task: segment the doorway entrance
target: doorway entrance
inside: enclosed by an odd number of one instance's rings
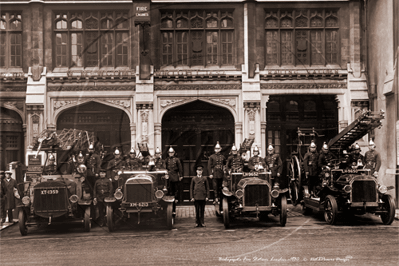
[[[221,107],[198,100],[172,109],[166,112],[162,119],[162,141],[163,145],[162,150],[163,154],[163,158],[167,158],[167,152],[171,145],[175,149],[176,155],[181,161],[183,168],[183,173],[184,177],[181,183],[180,192],[178,198],[180,202],[189,200],[189,187],[191,182],[191,178],[196,175],[195,166],[201,163],[204,167],[204,176],[208,176],[207,164],[210,155],[214,153],[214,148],[218,140],[222,148],[221,153],[227,158],[229,152],[234,142],[234,118],[230,111]],[[211,196],[213,199],[213,192],[211,189]]]

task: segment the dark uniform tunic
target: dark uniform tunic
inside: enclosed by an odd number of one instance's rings
[[[279,154],[273,154],[271,155],[269,154],[265,157],[264,161],[271,173],[272,178],[274,178],[274,182],[276,182],[280,184],[281,185],[282,184],[280,179],[281,178],[277,176],[277,174],[281,175],[283,169],[282,168],[282,162],[281,158]]]
[[[57,167],[57,165],[53,164],[48,164],[50,165],[46,165],[44,168],[43,174],[46,175],[54,175],[58,174]]]
[[[194,199],[194,203],[196,212],[196,224],[201,225],[199,224],[203,225],[204,223],[205,202],[206,198],[209,198],[209,184],[207,178],[203,176],[197,176],[193,178],[192,178],[190,186],[190,199]]]
[[[118,181],[115,180],[115,176],[117,175],[118,171],[122,171],[123,170],[125,166],[125,162],[121,158],[117,159],[115,158],[108,162],[107,169],[107,177],[110,178],[111,178],[114,190],[116,188],[117,188]],[[113,192],[114,191],[110,192],[113,193]]]
[[[87,157],[88,159],[86,163],[87,167],[87,177],[90,187],[93,187],[96,180],[98,179],[99,173],[101,166],[101,159],[99,155],[95,153],[92,153]]]
[[[365,169],[371,169],[372,173],[372,174],[379,171],[381,164],[381,159],[380,155],[377,151],[373,150],[370,150],[366,152],[364,158],[365,165]]]
[[[350,156],[350,164],[353,165],[355,165],[352,163],[356,163],[357,166],[360,159],[361,164],[364,166],[365,162],[364,161],[364,156],[362,154],[358,153],[359,154],[353,153]]]
[[[105,197],[109,197],[111,194],[113,190],[112,182],[107,178],[100,178],[95,182],[94,187],[94,192],[93,197],[97,199],[97,204],[99,211],[99,217],[100,221],[103,221],[104,217],[105,210],[105,206],[104,201]]]
[[[319,167],[322,168],[326,166],[331,165],[333,160],[336,159],[336,158],[333,153],[332,154],[329,150],[327,153],[321,152],[319,156],[318,163]]]
[[[310,151],[305,154],[304,159],[304,167],[305,173],[309,173],[308,179],[309,190],[313,192],[314,187],[317,183],[318,179],[318,161],[319,155],[316,151],[314,152]]]
[[[164,160],[161,158],[156,158],[155,161],[155,168],[158,169],[166,169],[166,164],[165,160]]]
[[[172,156],[173,157],[168,157],[166,160],[166,169],[168,170],[169,180],[169,195],[171,195],[177,197],[178,190],[179,178],[181,176],[183,176],[183,172],[181,163],[178,157]],[[176,205],[174,201],[173,206],[173,211],[175,214],[176,210]]]
[[[214,192],[216,198],[219,198],[221,192],[224,175],[223,167],[226,163],[226,159],[223,155],[219,153],[215,153],[210,156],[208,162],[208,171],[209,175],[213,175],[212,183]]]
[[[253,171],[254,169],[255,171],[255,166],[258,165],[262,165],[263,168],[265,168],[264,160],[260,157],[257,154],[256,156],[253,156],[249,159],[248,164],[248,168]]]
[[[139,170],[141,168],[142,164],[141,160],[138,158],[127,158],[125,162],[125,169],[130,171],[135,170]]]
[[[244,160],[240,155],[236,154],[234,155],[230,155],[227,160],[226,167],[228,171],[235,172],[242,172],[242,171],[244,164]]]

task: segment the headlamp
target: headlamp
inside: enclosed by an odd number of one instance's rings
[[[69,199],[71,203],[75,203],[78,202],[79,199],[77,195],[75,193],[73,196],[72,194],[69,198]]]
[[[123,198],[123,194],[121,190],[122,189],[117,189],[114,194],[115,199],[120,200]]]
[[[235,194],[238,199],[241,199],[242,198],[244,194],[243,190],[239,189],[240,190],[237,190]]]
[[[22,203],[26,206],[28,206],[30,203],[30,198],[28,196],[24,196],[22,199]]]
[[[387,191],[387,187],[384,185],[379,185],[378,189],[380,193],[385,194]]]
[[[350,185],[345,185],[343,188],[344,192],[349,193],[351,192],[352,188]]]
[[[164,196],[164,192],[161,190],[157,190],[155,193],[155,197],[158,199],[160,199]]]

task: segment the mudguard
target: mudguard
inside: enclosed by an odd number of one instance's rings
[[[174,202],[175,201],[175,197],[173,196],[164,196],[162,199],[163,201],[168,202]]]
[[[86,206],[91,205],[92,201],[91,199],[87,200],[85,199],[81,199],[78,201],[78,205],[82,205]]]
[[[233,196],[234,194],[234,193],[230,191],[225,187],[226,188],[222,189],[222,192],[224,196],[229,197]]]
[[[114,202],[117,200],[113,197],[106,197],[105,199],[104,197],[104,202]]]

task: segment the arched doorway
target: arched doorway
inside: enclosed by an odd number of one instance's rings
[[[104,146],[105,152],[106,150],[110,155],[117,146],[124,154],[127,154],[131,147],[131,142],[130,121],[128,115],[122,110],[95,102],[90,102],[68,109],[62,113],[61,113],[57,121],[57,130],[67,129],[72,128],[92,132],[95,134],[95,138]],[[59,163],[63,163],[67,158],[59,155]]]
[[[184,176],[180,191],[179,201],[185,200],[189,200],[189,189],[191,178],[196,175],[194,168],[196,164],[200,163],[205,167],[203,175],[208,176],[207,166],[208,158],[214,151],[214,147],[218,140],[222,148],[222,153],[227,157],[231,147],[234,142],[234,118],[230,111],[221,107],[198,100],[193,102],[174,108],[166,112],[162,119],[162,129],[163,157],[167,158],[167,151],[171,145],[175,150],[182,163]]]
[[[14,161],[18,161],[24,164],[24,137],[22,125],[23,123],[20,115],[16,112],[6,108],[2,107],[0,109],[0,165],[0,169],[4,170],[8,169],[8,164]]]
[[[267,105],[266,113],[267,121],[266,144],[271,143],[275,145],[276,151],[280,154],[283,161],[289,159],[292,152],[297,151],[298,141],[298,128],[305,129],[315,129],[319,135],[318,137],[306,136],[300,137],[303,144],[301,147],[301,152],[304,156],[312,139],[315,139],[319,151],[324,141],[327,142],[338,133],[338,110],[334,95],[271,95]],[[283,175],[286,170],[285,164]]]

